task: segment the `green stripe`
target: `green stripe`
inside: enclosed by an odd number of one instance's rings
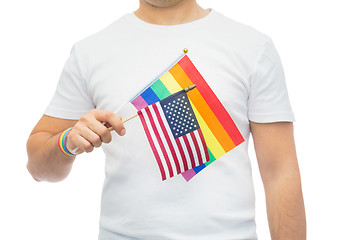
[[[164,85],[160,80],[159,78],[156,82],[151,85],[151,88],[158,97],[161,100],[171,95],[167,88]]]
[[[216,160],[216,159],[209,149],[208,147],[208,149],[210,161],[203,163],[207,166],[210,165],[212,162]]]

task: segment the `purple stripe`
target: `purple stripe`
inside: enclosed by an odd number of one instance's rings
[[[196,171],[195,173],[194,169],[190,169],[190,170],[183,172],[182,175],[187,182],[193,177],[196,175]]]
[[[135,107],[138,110],[140,110],[148,106],[148,105],[144,99],[140,96],[139,96],[131,102]]]

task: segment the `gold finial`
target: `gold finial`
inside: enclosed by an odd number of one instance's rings
[[[186,48],[184,48],[183,51],[185,54],[188,53],[188,49]]]
[[[183,91],[187,92],[195,88],[196,88],[196,84],[194,84],[189,86],[183,89],[185,90]]]

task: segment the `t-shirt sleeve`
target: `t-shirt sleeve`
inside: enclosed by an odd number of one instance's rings
[[[82,61],[77,45],[78,44],[74,44],[71,50],[70,55],[65,64],[61,74],[54,94],[44,113],[46,115],[59,118],[68,119],[73,119],[77,120],[83,115],[95,108],[92,98],[88,89],[87,82],[84,72],[84,68],[81,61]]]
[[[287,122],[291,122],[295,121],[294,115],[290,103],[285,80],[284,73],[281,61],[277,51],[271,39],[268,38],[261,53],[256,66],[255,74],[252,76],[250,86],[250,93],[248,101],[248,117],[250,121],[262,123],[286,121]]]

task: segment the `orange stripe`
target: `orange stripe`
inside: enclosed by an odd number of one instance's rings
[[[200,114],[222,147],[227,152],[235,147],[234,143],[217,118],[198,90],[195,88],[187,93],[188,97],[193,103]],[[192,82],[180,66],[179,64],[175,64],[169,71],[179,84],[183,88],[187,87],[193,84]]]

